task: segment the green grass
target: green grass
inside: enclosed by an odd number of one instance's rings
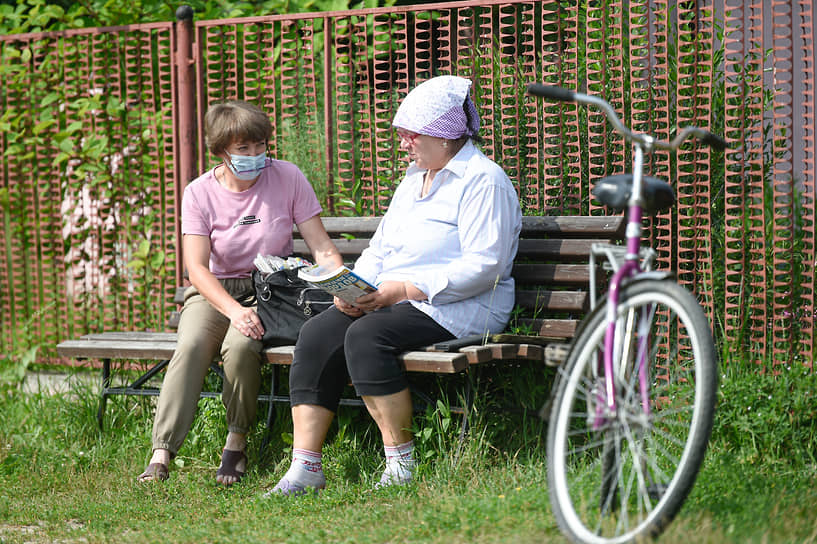
[[[477,389],[489,393],[492,404],[482,403],[465,447],[455,456],[459,417],[448,413],[444,405],[415,418],[420,464],[418,481],[407,489],[370,491],[383,463],[375,428],[364,412],[342,407],[324,456],[329,488],[319,497],[262,499],[262,495],[288,468],[290,424],[286,408],[280,408],[271,446],[262,460],[258,456],[262,425],[251,436],[250,471],[241,484],[223,490],[214,480],[223,435],[223,410],[217,401],[201,401],[200,413],[167,483],[143,485],[134,482],[148,458],[153,405],[149,399],[117,398],[109,402],[105,433],[96,429],[96,397],[92,387],[77,386],[73,394],[49,395],[25,394],[8,386],[0,392],[0,542],[448,542],[563,542],[548,504],[544,450],[546,426],[528,412],[499,412],[502,399],[520,400],[531,408],[548,392],[544,384],[530,387],[531,380],[517,379],[517,385],[503,389],[497,374],[482,374]],[[808,375],[779,379],[731,369],[724,373],[718,418],[706,464],[684,508],[660,541],[665,542],[816,542],[817,466],[807,452],[816,452],[810,411],[816,409],[812,399],[798,405],[799,413],[778,417],[778,429],[771,426],[774,408],[784,412],[791,407],[782,395],[805,397],[816,380]],[[756,390],[766,397],[770,412],[756,421],[763,436],[744,429],[745,398]],[[517,378],[535,373],[530,367],[514,369]],[[801,442],[784,447],[778,444],[795,438]]]

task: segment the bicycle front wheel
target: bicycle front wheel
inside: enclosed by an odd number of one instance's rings
[[[658,534],[672,520],[690,491],[702,463],[712,427],[717,387],[717,360],[709,324],[694,296],[671,280],[640,280],[622,289],[617,316],[613,355],[616,410],[608,410],[603,364],[607,303],[594,310],[574,341],[557,382],[548,428],[548,476],[550,497],[554,515],[561,529],[574,541],[589,543],[621,543]]]

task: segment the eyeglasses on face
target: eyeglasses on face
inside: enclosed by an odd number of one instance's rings
[[[401,130],[397,130],[396,132],[399,138],[404,142],[409,145],[414,145],[415,141],[419,136],[419,134],[407,131]]]

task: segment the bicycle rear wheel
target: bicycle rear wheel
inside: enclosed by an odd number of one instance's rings
[[[617,408],[615,414],[608,413],[603,372],[603,358],[607,303],[600,305],[589,317],[574,341],[556,385],[548,431],[548,480],[552,508],[560,528],[574,541],[590,543],[620,543],[658,534],[675,516],[692,487],[703,460],[713,422],[717,385],[717,360],[709,324],[694,296],[671,280],[640,280],[622,289],[617,317],[617,331],[613,357]],[[649,414],[643,409],[638,367],[642,358],[646,364]]]

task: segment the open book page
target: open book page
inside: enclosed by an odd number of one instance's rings
[[[317,265],[301,268],[297,274],[300,278],[314,286],[320,288],[352,305],[359,296],[376,291],[376,287],[372,285],[345,266],[332,270],[326,270]]]

